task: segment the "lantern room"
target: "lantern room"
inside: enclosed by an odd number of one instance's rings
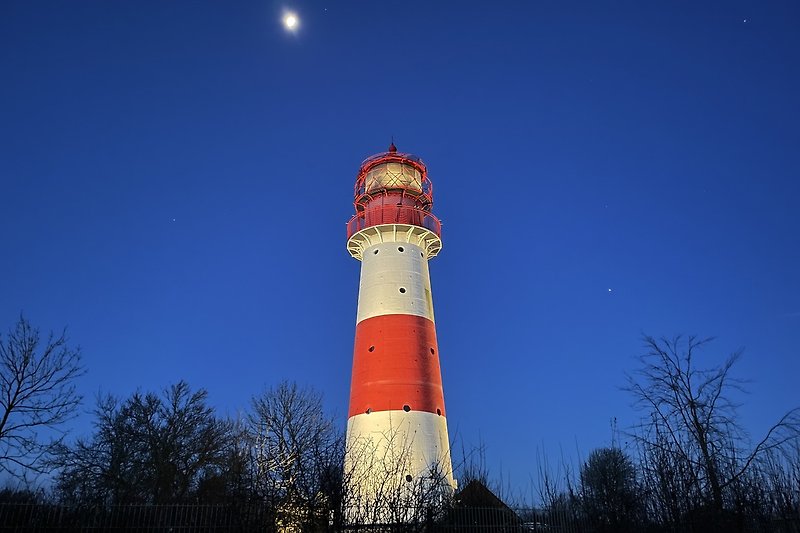
[[[355,184],[354,204],[358,213],[370,208],[389,203],[386,197],[392,197],[395,201],[395,205],[411,206],[430,211],[433,202],[432,193],[432,186],[427,176],[427,171],[423,162],[415,155],[400,153],[392,142],[387,152],[381,153],[369,158],[362,163]]]
[[[348,249],[353,257],[361,260],[364,248],[389,238],[396,240],[398,232],[407,233],[407,242],[414,240],[422,246],[428,258],[435,256],[441,247],[441,222],[431,212],[433,204],[433,190],[423,161],[412,154],[400,153],[392,142],[387,151],[375,155],[363,161],[356,179],[354,197],[355,213],[347,225]]]

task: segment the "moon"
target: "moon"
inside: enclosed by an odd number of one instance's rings
[[[282,20],[284,26],[287,31],[292,32],[297,31],[300,22],[299,18],[296,13],[289,11],[284,13]]]

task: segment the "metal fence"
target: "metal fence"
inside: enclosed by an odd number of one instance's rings
[[[184,532],[225,531],[240,532],[271,531],[265,525],[274,520],[264,504],[229,505],[195,505],[189,504],[167,505],[125,505],[101,507],[69,506],[42,504],[0,504],[0,531],[40,532],[61,531],[152,531]]]
[[[417,522],[400,524],[340,524],[333,512],[322,509],[302,509],[277,511],[262,503],[215,505],[198,504],[152,505],[133,505],[90,507],[21,503],[1,503],[0,508],[0,531],[37,532],[77,531],[184,532],[215,532],[356,533],[367,532],[428,533],[472,532],[503,533],[593,533],[632,532],[707,533],[710,529],[692,524],[655,525],[629,525],[623,528],[592,524],[587,518],[566,513],[560,514],[532,509],[457,507],[436,510],[426,514]],[[800,519],[784,520],[745,521],[720,527],[714,531],[750,533],[800,533]]]

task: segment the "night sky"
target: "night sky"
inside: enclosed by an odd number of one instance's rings
[[[0,329],[7,332],[21,313],[45,331],[67,327],[71,341],[81,346],[88,372],[78,383],[87,400],[72,435],[89,432],[93,397],[100,391],[126,396],[137,389],[158,390],[181,379],[206,390],[220,413],[234,416],[262,389],[288,379],[317,388],[343,427],[347,410],[360,267],[345,250],[345,224],[352,214],[353,185],[360,161],[394,143],[426,161],[435,192],[434,212],[443,220],[443,251],[430,264],[450,434],[471,446],[483,440],[492,474],[524,489],[535,474],[537,450],[554,463],[610,443],[612,417],[623,431],[639,419],[622,387],[642,350],[641,334],[718,336],[699,363],[713,365],[738,348],[746,351],[733,374],[751,380],[740,415],[754,437],[800,399],[796,385],[800,369],[800,5],[796,2],[433,2],[427,1],[39,2],[5,0],[0,8]],[[298,32],[285,32],[280,16],[289,7],[300,16]]]

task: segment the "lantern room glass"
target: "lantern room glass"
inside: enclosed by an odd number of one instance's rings
[[[418,169],[410,165],[394,162],[390,162],[377,165],[369,170],[365,177],[365,189],[367,193],[371,193],[382,190],[402,189],[422,193],[422,175]]]

